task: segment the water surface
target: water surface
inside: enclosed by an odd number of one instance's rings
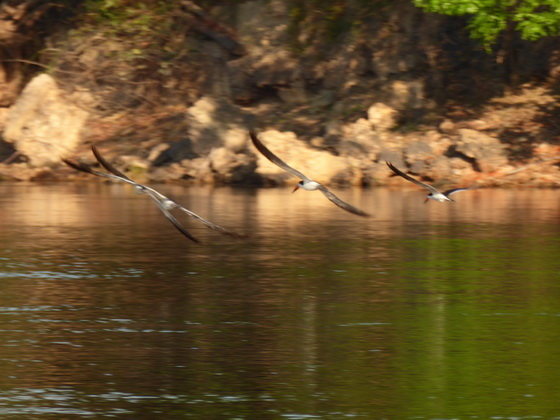
[[[289,189],[217,189],[162,186],[161,190],[209,220],[250,236],[245,241],[225,237],[181,216],[187,229],[203,243],[196,245],[179,234],[146,197],[135,194],[128,186],[95,183],[72,185],[0,184],[0,370],[0,414],[7,418],[238,419],[458,419],[560,418],[560,237],[559,232],[560,190],[476,190],[457,194],[457,203],[423,203],[423,191],[378,189],[336,191],[344,199],[375,215],[368,220],[343,212],[315,191],[291,194]]]

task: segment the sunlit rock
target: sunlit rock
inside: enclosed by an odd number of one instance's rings
[[[396,125],[397,110],[389,106],[382,103],[376,103],[370,107],[367,111],[368,119],[370,123],[376,131],[388,131]]]
[[[424,141],[414,141],[406,146],[404,152],[406,159],[407,163],[412,164],[418,161],[423,162],[428,161],[433,159],[434,155],[432,148],[430,144]]]
[[[379,154],[378,159],[381,163],[382,161],[385,166],[385,162],[389,162],[396,166],[400,168],[405,168],[405,161],[404,161],[402,149],[385,149]],[[391,172],[387,172],[388,176]]]
[[[180,164],[181,170],[183,174],[182,178],[186,180],[190,180],[196,183],[206,183],[210,184],[214,183],[214,178],[210,160],[206,157],[198,157],[200,158],[188,159],[183,160]]]
[[[417,80],[411,81],[395,80],[390,85],[391,97],[390,104],[400,109],[419,109],[426,106],[426,102],[424,92],[424,86],[423,82]]]
[[[499,141],[498,139],[472,129],[458,129],[458,137],[455,151],[467,157],[474,160],[479,170],[483,172],[491,172],[496,171],[509,163],[506,154],[506,146]]]
[[[440,123],[439,128],[440,131],[445,134],[455,134],[457,129],[456,124],[449,120],[444,120],[444,121]]]
[[[172,163],[172,164],[160,167],[156,167],[149,173],[148,180],[151,182],[160,182],[173,181],[182,179],[189,178],[184,169],[180,164],[176,163]]]
[[[213,98],[208,96],[200,99],[192,106],[188,109],[187,116],[189,123],[187,135],[191,143],[190,147],[195,156],[206,156],[213,148],[225,146],[229,149],[235,152],[240,150],[245,146],[247,139],[247,133],[245,119],[245,115],[240,108],[226,101]]]
[[[16,102],[11,108],[6,118],[6,123],[3,135],[5,141],[13,143],[16,150],[27,157],[31,166],[38,167],[54,165],[58,165],[61,158],[71,156],[80,142],[80,134],[88,116],[88,112],[68,100],[53,78],[45,73],[33,78],[24,89]]]
[[[366,118],[359,118],[355,123],[346,125],[340,131],[344,134],[341,142],[337,145],[337,149],[341,155],[357,157],[358,158],[375,160],[380,152],[386,147],[385,142],[380,134],[373,129],[371,124]]]
[[[259,139],[275,154],[291,166],[318,182],[326,184],[356,184],[361,182],[363,176],[359,160],[348,157],[336,156],[326,151],[313,149],[297,138],[293,132],[282,132],[274,130],[259,132]],[[266,181],[273,184],[294,184],[299,181],[293,176],[269,161],[256,150],[254,150],[257,160],[257,173]]]
[[[214,179],[216,183],[222,183],[233,184],[254,180],[255,176],[254,174],[256,166],[256,162],[254,157],[243,154],[235,153],[225,147],[212,150],[208,157],[210,163],[210,167],[214,174]]]
[[[449,159],[443,156],[436,156],[425,171],[422,171],[424,175],[438,182],[440,182],[453,179],[453,175],[451,171],[451,165]]]

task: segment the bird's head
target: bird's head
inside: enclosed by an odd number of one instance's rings
[[[303,181],[300,181],[294,188],[292,192],[293,193],[297,191],[297,190],[303,186]]]

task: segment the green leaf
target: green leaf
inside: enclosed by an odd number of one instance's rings
[[[560,34],[560,0],[458,0],[454,1],[446,0],[413,0],[414,4],[429,12],[455,16],[470,15],[468,27],[472,38],[479,39],[486,49],[496,42],[501,33],[505,30],[509,22],[517,22],[516,29],[520,32],[523,39],[534,41],[546,36],[555,36]]]

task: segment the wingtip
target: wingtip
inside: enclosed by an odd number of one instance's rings
[[[93,146],[92,144],[91,148],[94,155],[99,164],[108,171],[114,175],[121,178],[131,181],[131,179],[122,172],[109,163],[101,154],[94,144]]]
[[[356,207],[352,206],[351,206],[345,210],[349,211],[349,212],[359,216],[366,217],[372,217],[372,215]]]
[[[92,144],[91,147],[91,149],[94,155],[100,164],[102,160],[104,160],[96,146]]]
[[[389,161],[385,161],[385,162],[388,167],[393,173],[397,174],[399,170],[390,162]]]
[[[87,165],[83,163],[80,163],[76,162],[63,158],[60,160],[67,165],[75,170],[82,172],[88,173],[92,174],[92,169]]]
[[[61,158],[61,161],[67,165],[71,167],[74,167],[76,164],[73,162],[65,158]]]
[[[372,215],[371,214],[361,210],[357,209],[355,210],[358,210],[353,213],[355,214],[364,217],[372,217]]]
[[[387,161],[385,161],[385,162],[387,166],[390,170],[391,172],[390,174],[391,176],[400,175],[400,170],[394,166],[391,162]]]
[[[221,226],[217,225],[212,225],[214,226],[207,225],[207,227],[218,232],[231,237],[238,239],[245,239],[249,237],[249,235],[236,232],[230,230]]]

